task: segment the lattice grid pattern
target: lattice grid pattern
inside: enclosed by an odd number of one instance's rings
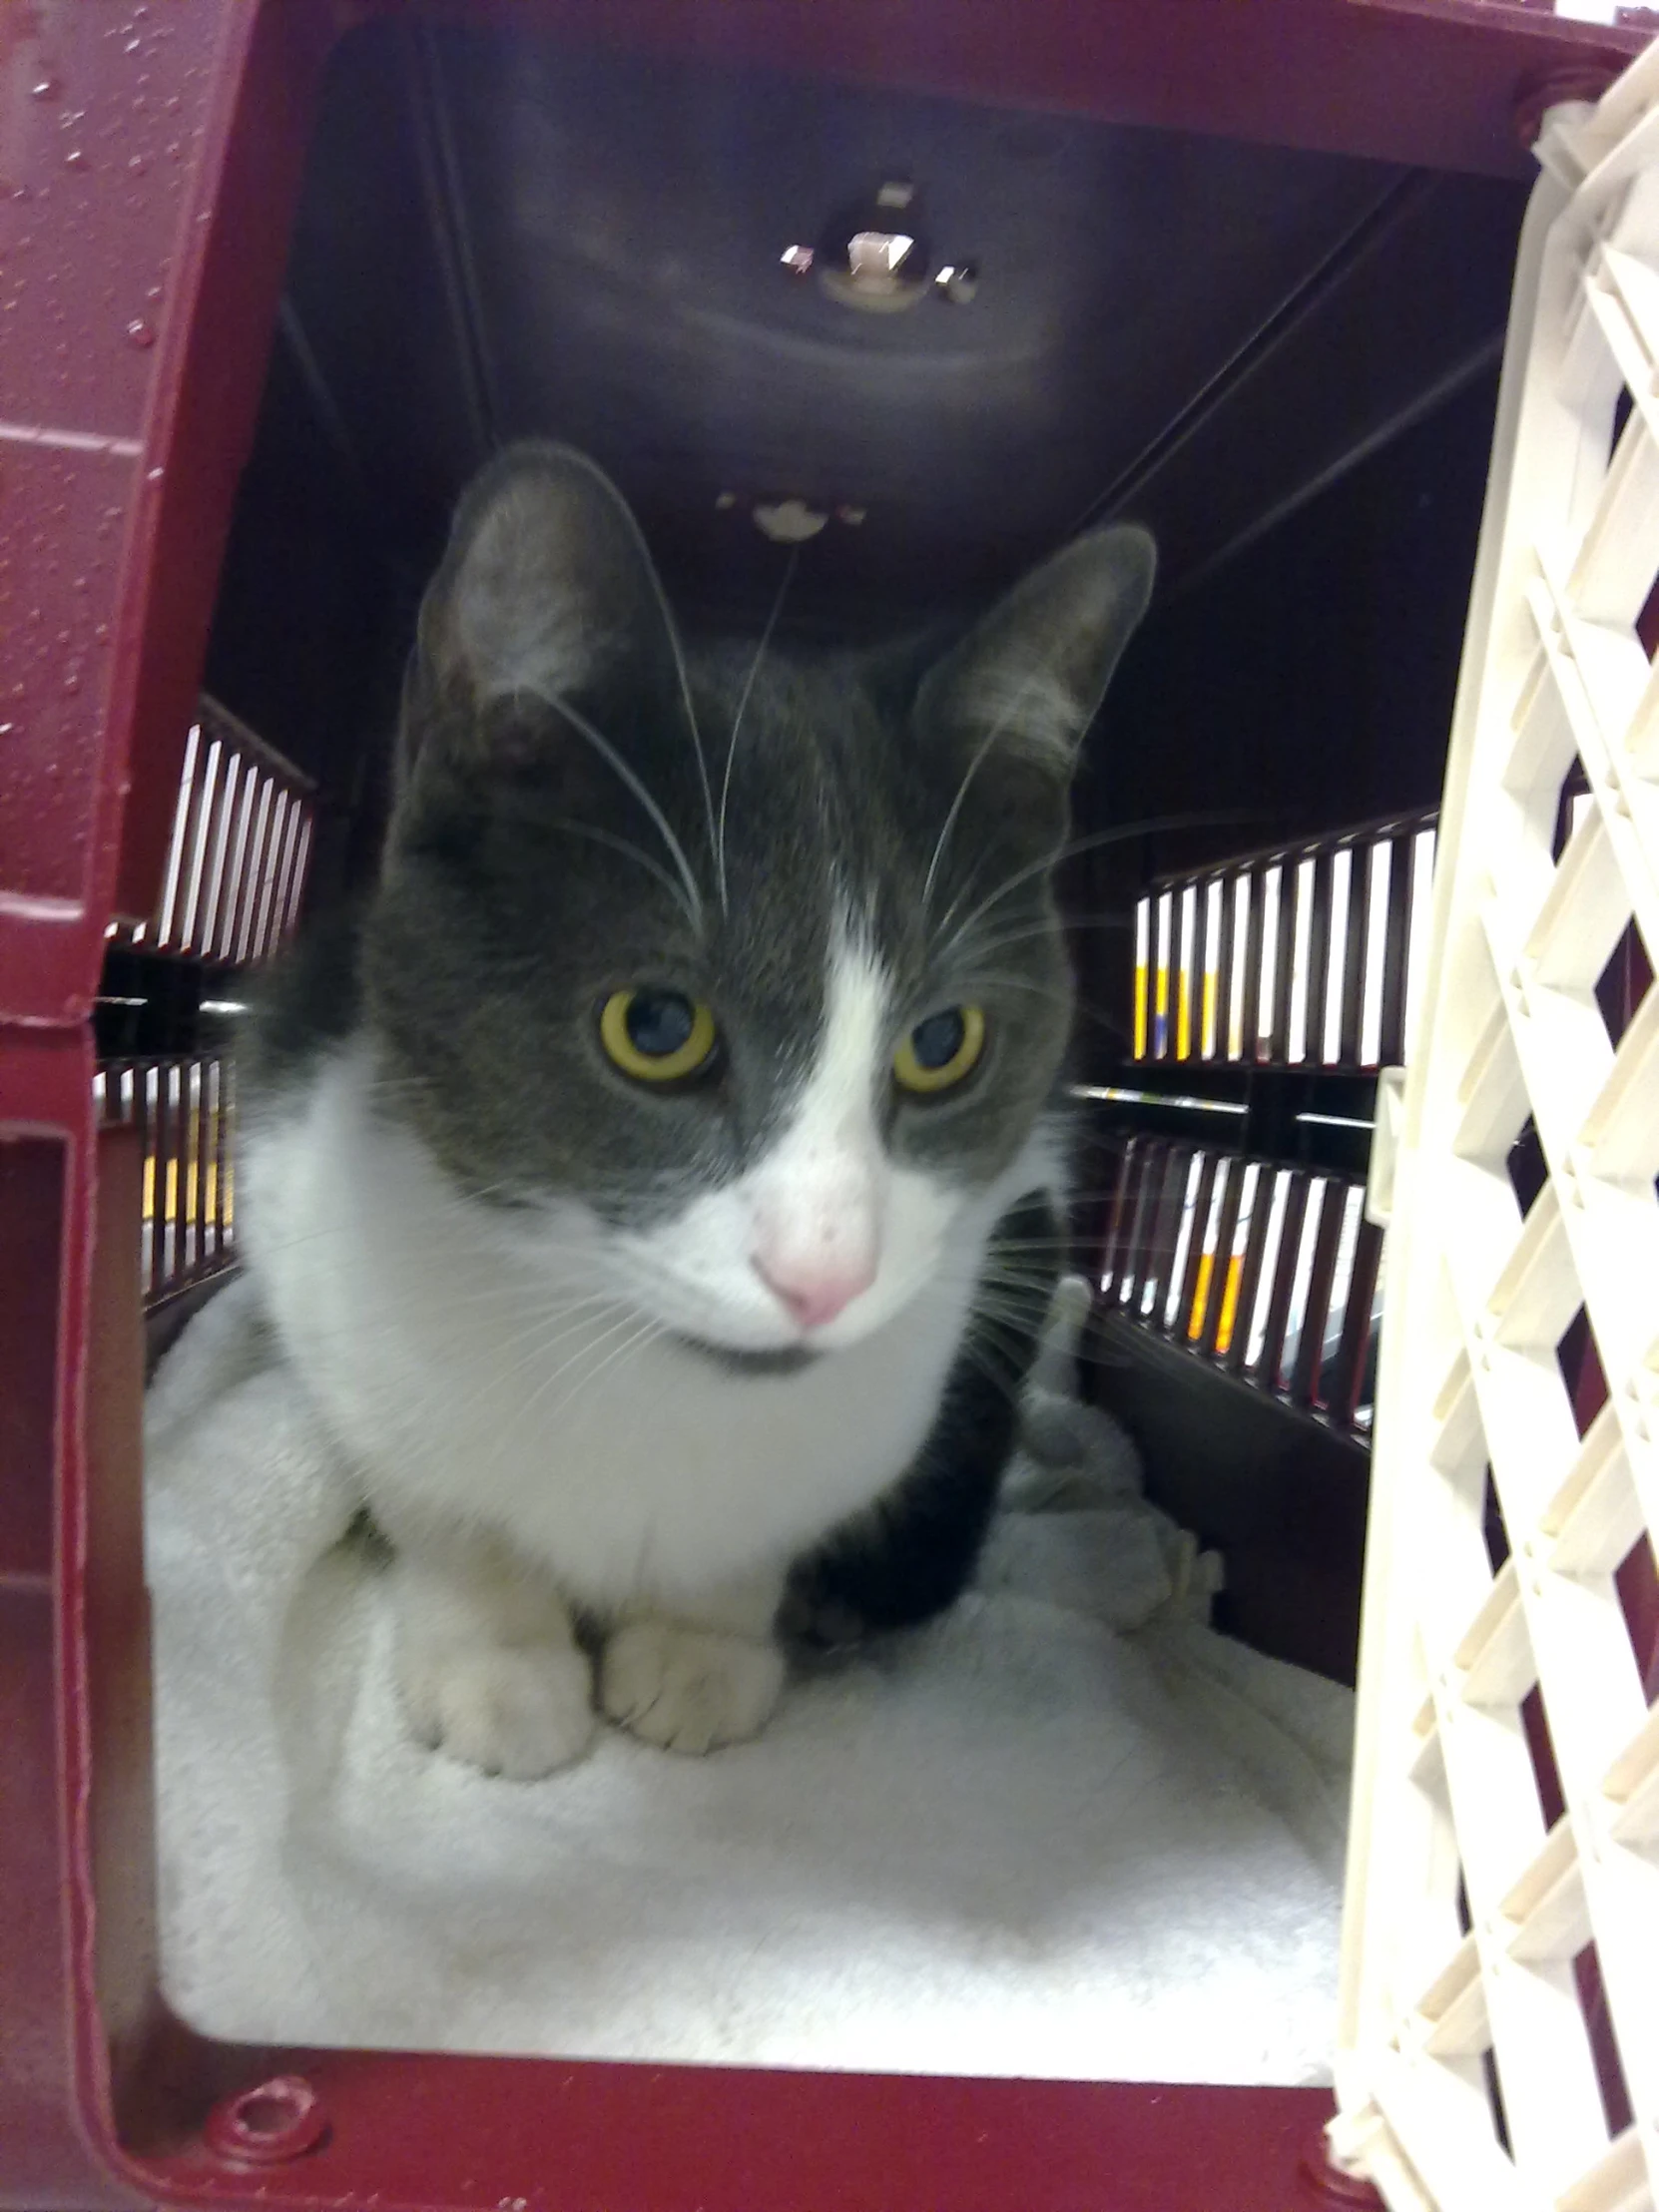
[[[1556,111],[1524,239],[1448,773],[1426,978],[1424,1046],[1406,1076],[1381,1368],[1335,2144],[1379,2181],[1390,2204],[1461,2212],[1653,2212],[1659,2175],[1659,1722],[1653,1534],[1659,1523],[1659,676],[1642,641],[1659,566],[1659,49],[1593,111]]]

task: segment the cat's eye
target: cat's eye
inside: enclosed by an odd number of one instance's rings
[[[892,1069],[900,1087],[917,1095],[940,1092],[962,1081],[980,1059],[985,1039],[985,1021],[980,1007],[968,1004],[943,1009],[917,1023],[895,1049]]]
[[[611,993],[600,1010],[599,1033],[604,1050],[617,1067],[636,1080],[654,1083],[672,1082],[697,1073],[709,1061],[718,1039],[713,1011],[705,1004],[669,990],[626,989]]]

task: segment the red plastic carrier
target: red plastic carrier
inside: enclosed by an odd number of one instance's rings
[[[250,451],[318,88],[334,42],[375,10],[324,0],[10,0],[0,7],[0,2204],[35,2208],[191,2204],[601,2212],[1274,2212],[1375,2199],[1322,2164],[1323,2091],[850,2076],[215,2045],[172,2019],[158,1989],[139,1428],[144,1288],[187,1286],[219,1264],[227,1228],[218,1063],[105,1062],[97,1092],[91,1014],[108,945],[154,934],[211,961],[269,949],[296,911],[309,831],[306,785],[200,702],[205,651],[240,471]],[[483,0],[420,14],[545,25],[622,46],[1450,170],[1521,176],[1530,124],[1553,98],[1599,89],[1647,34],[1561,20],[1536,0]],[[1229,1351],[1214,1314],[1195,1349],[1215,1362]],[[145,1285],[133,1264],[143,1219],[151,1224]],[[1359,1353],[1342,1370],[1351,1427]],[[191,1198],[158,1203],[156,1177]],[[1118,1260],[1135,1232],[1120,1208]]]

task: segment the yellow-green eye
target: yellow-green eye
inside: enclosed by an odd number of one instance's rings
[[[959,1083],[972,1069],[982,1054],[986,1026],[980,1007],[962,1004],[936,1013],[916,1024],[898,1046],[893,1057],[894,1074],[901,1087],[913,1093],[936,1093]]]
[[[710,1007],[673,991],[624,989],[611,994],[600,1011],[599,1031],[604,1050],[617,1067],[630,1076],[646,1082],[665,1083],[692,1075],[708,1061],[717,1041],[716,1023]]]

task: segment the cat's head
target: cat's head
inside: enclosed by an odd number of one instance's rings
[[[610,482],[576,453],[542,444],[514,449],[488,468],[461,503],[448,554],[426,597],[406,691],[397,804],[365,940],[366,1005],[400,1104],[448,1172],[481,1203],[514,1206],[517,1243],[577,1207],[617,1294],[685,1336],[734,1353],[833,1348],[856,1341],[915,1295],[937,1268],[952,1223],[1011,1169],[1052,1094],[1072,1019],[1071,980],[1049,874],[1065,835],[1075,752],[1150,593],[1155,555],[1145,532],[1123,527],[1082,538],[1039,569],[943,655],[820,655],[681,645],[638,527]]]

